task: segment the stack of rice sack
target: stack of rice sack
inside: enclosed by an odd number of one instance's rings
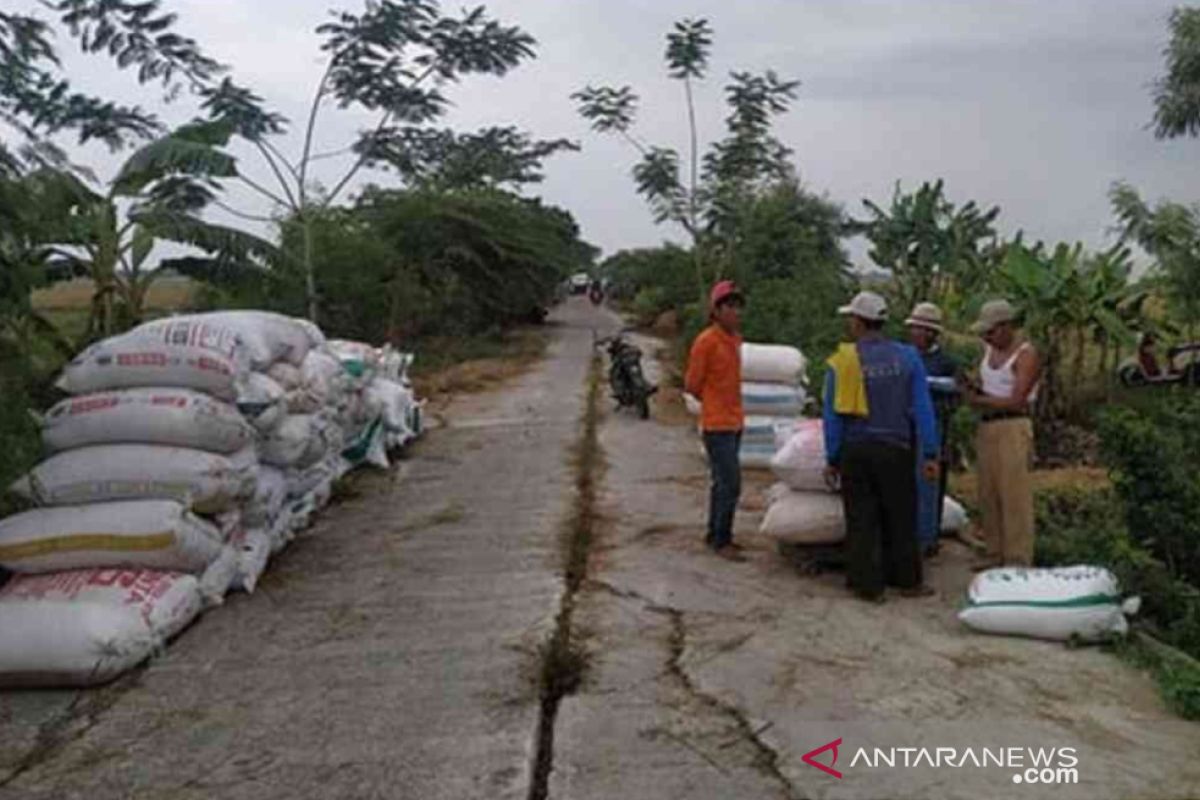
[[[825,457],[823,426],[821,419],[801,419],[777,430],[776,451],[770,459],[770,468],[779,482],[769,493],[769,504],[759,531],[786,543],[806,545],[823,545],[840,543],[845,537],[845,524],[841,498],[829,488],[824,479]]]
[[[796,420],[789,426],[780,426],[776,432],[776,451],[770,461],[770,468],[779,482],[770,490],[768,508],[759,531],[790,544],[830,545],[842,542],[846,535],[841,497],[825,482],[824,471],[826,464],[823,422],[818,418]],[[959,533],[967,526],[966,510],[948,495],[945,499],[942,523],[943,533]]]
[[[804,384],[807,361],[800,350],[791,346],[744,343],[741,351],[742,385],[741,389],[745,422],[740,451],[741,466],[745,469],[767,469],[775,452],[778,433],[781,429],[789,429],[801,415],[808,399]],[[685,395],[685,403],[690,413],[699,417],[701,410],[699,402],[690,395]]]
[[[778,430],[789,429],[802,414],[807,398],[804,385],[807,362],[801,351],[794,347],[779,345],[744,343],[742,347],[742,392],[743,408],[746,418],[741,447],[741,463],[744,468],[767,469],[775,453]]]
[[[21,685],[88,684],[106,681],[140,661],[194,618],[205,604],[219,601],[241,567],[236,538],[241,532],[240,507],[255,495],[258,466],[254,430],[235,405],[251,367],[249,351],[235,332],[222,325],[191,319],[149,325],[91,346],[68,365],[57,385],[72,396],[49,410],[44,419],[43,438],[47,458],[12,488],[40,507],[0,521],[0,564],[16,574],[0,594],[0,683]]]

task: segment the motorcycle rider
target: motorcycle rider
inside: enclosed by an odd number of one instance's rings
[[[697,337],[691,348],[685,382],[685,390],[699,400],[702,406],[701,425],[712,476],[706,544],[722,557],[736,561],[743,560],[733,539],[733,521],[740,494],[740,473],[739,452],[744,421],[741,392],[741,311],[745,303],[741,292],[733,281],[720,281],[712,288],[710,296],[710,317],[713,323]]]

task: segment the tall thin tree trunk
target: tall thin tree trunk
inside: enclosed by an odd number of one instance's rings
[[[692,87],[690,78],[685,78],[684,81],[688,112],[690,141],[690,173],[688,199],[688,211],[692,243],[693,263],[702,305],[705,301],[707,294],[707,282],[704,275],[697,221],[698,138]]]
[[[304,209],[302,213],[303,237],[303,261],[305,277],[305,288],[309,320],[318,325],[318,302],[315,277],[315,269],[313,261],[313,247],[312,224],[308,209]]]

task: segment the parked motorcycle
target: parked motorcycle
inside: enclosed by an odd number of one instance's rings
[[[627,331],[621,331],[613,336],[600,339],[595,342],[595,346],[607,345],[607,351],[609,358],[609,382],[613,398],[618,402],[618,408],[627,407],[636,409],[641,419],[647,419],[649,415],[649,398],[659,390],[645,378],[641,363],[642,352],[639,348],[624,340],[623,335]]]
[[[1118,378],[1123,385],[1130,388],[1177,383],[1187,386],[1200,387],[1200,342],[1189,342],[1169,348],[1165,364],[1160,364],[1152,349],[1148,349],[1124,361],[1118,368]]]

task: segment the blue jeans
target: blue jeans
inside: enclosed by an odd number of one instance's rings
[[[705,432],[703,436],[705,448],[708,455],[712,479],[706,544],[715,549],[731,543],[733,536],[733,520],[740,495],[741,483],[739,452],[742,432]]]

